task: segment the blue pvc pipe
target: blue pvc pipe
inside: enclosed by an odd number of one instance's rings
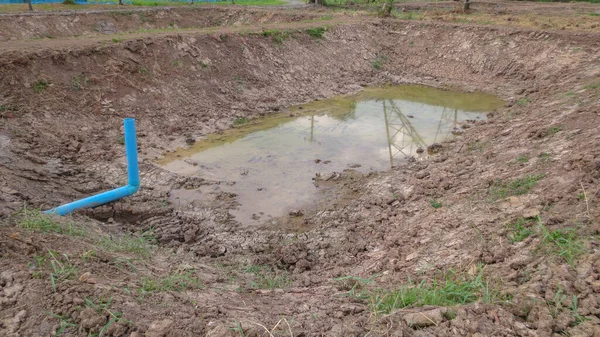
[[[140,183],[138,164],[135,125],[135,119],[127,117],[124,121],[124,137],[126,152],[128,175],[128,185],[69,203],[57,207],[46,211],[43,213],[52,214],[65,215],[79,209],[96,207],[132,195],[139,189]]]

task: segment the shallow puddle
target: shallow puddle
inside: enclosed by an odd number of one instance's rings
[[[261,222],[286,214],[290,211],[311,206],[318,201],[322,193],[313,180],[318,173],[322,178],[329,178],[332,172],[340,172],[349,168],[364,172],[386,170],[411,156],[424,156],[428,145],[440,142],[450,137],[463,121],[485,119],[486,113],[500,106],[503,102],[493,95],[447,91],[420,86],[405,85],[396,87],[370,88],[358,94],[325,100],[290,108],[285,115],[274,116],[256,120],[246,125],[232,129],[220,135],[213,135],[189,148],[179,150],[160,160],[159,164],[169,170],[184,174],[198,175],[207,179],[229,182],[221,185],[224,191],[236,193],[240,206],[233,213],[237,220],[244,223]]]

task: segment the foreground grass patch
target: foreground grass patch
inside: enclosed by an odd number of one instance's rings
[[[539,216],[537,218],[539,228],[542,235],[542,241],[541,248],[543,252],[553,255],[559,258],[570,265],[571,267],[575,267],[576,260],[586,251],[582,241],[573,228],[558,229],[550,231],[542,222]]]
[[[488,193],[489,201],[493,201],[511,196],[516,196],[525,194],[529,192],[544,176],[543,174],[537,174],[535,175],[528,175],[524,177],[509,181],[505,182],[498,180],[489,188]]]
[[[76,225],[71,221],[65,221],[64,218],[59,221],[55,215],[48,215],[38,210],[32,210],[24,208],[17,216],[17,225],[21,228],[41,233],[57,233],[67,235],[82,237],[88,235],[87,230]]]
[[[151,254],[156,240],[150,231],[138,236],[134,236],[130,234],[126,234],[121,237],[104,237],[99,240],[99,245],[105,249],[111,251],[127,253],[132,253],[143,258],[148,258]]]
[[[255,278],[251,283],[252,288],[259,289],[269,289],[284,288],[292,284],[287,271],[269,267],[267,266],[262,266],[252,265],[247,267],[243,270],[247,273],[254,274]]]
[[[389,313],[397,309],[409,307],[418,307],[427,305],[444,306],[450,306],[471,303],[479,300],[489,303],[494,303],[504,299],[499,291],[491,289],[488,282],[483,278],[483,266],[477,266],[477,273],[474,277],[462,276],[453,271],[447,272],[443,277],[430,280],[425,279],[418,283],[409,282],[391,291],[376,291],[370,295],[370,301],[373,311],[379,313]]]
[[[198,278],[194,276],[192,271],[182,274],[169,274],[168,276],[161,278],[143,278],[141,284],[138,289],[138,293],[143,296],[155,292],[159,292],[172,291],[179,292],[191,289],[198,289],[202,287],[202,283]]]

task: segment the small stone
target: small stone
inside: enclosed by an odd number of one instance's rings
[[[518,207],[519,206],[523,203],[520,198],[515,196],[510,196],[509,199],[510,206],[514,207]]]
[[[437,308],[437,309],[420,312],[414,313],[409,313],[402,316],[406,323],[413,328],[422,328],[434,325],[437,325],[444,320],[442,308]]]
[[[424,171],[420,171],[414,176],[418,179],[422,179],[428,176],[429,176],[429,172],[422,170]]]
[[[79,280],[83,282],[86,282],[90,277],[91,279],[91,274],[90,272],[87,272],[83,273],[83,274],[79,276]]]
[[[537,217],[540,213],[540,211],[536,208],[526,208],[523,212],[523,217],[526,218],[532,218]]]
[[[169,332],[170,329],[173,324],[173,321],[169,319],[162,319],[164,320],[159,320],[152,322],[152,323],[147,331],[146,330],[145,336],[148,337],[162,337],[166,336]]]
[[[410,254],[405,258],[405,261],[410,261],[414,259],[418,256],[418,253],[416,252],[414,252]]]
[[[289,212],[289,214],[290,216],[299,217],[304,215],[304,213],[300,210],[293,210]]]
[[[591,283],[591,287],[595,293],[600,293],[600,281],[594,281]]]

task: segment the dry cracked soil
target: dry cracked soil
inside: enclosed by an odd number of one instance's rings
[[[600,58],[599,5],[501,2],[474,2],[471,13],[461,13],[454,2],[400,3],[392,18],[378,18],[366,6],[280,8],[192,7],[2,14],[0,21],[0,336],[550,336],[600,336]],[[322,204],[264,226],[248,226],[235,220],[228,212],[236,206],[235,195],[221,191],[220,182],[172,173],[155,164],[158,157],[233,127],[234,120],[284,113],[289,106],[359,91],[368,86],[405,83],[496,94],[507,103],[482,121],[464,122],[462,135],[437,145],[427,160],[407,160],[385,172],[362,174],[348,169],[327,182],[336,194]],[[130,198],[63,217],[43,215],[38,211],[125,184],[122,118],[136,117],[140,161],[141,189]],[[185,204],[171,202],[172,190],[199,190],[199,199]]]

